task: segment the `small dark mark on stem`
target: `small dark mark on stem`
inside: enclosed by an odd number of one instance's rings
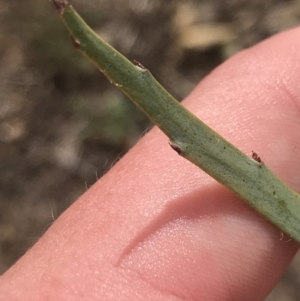
[[[261,163],[262,163],[262,161],[260,157],[259,158],[258,154],[253,151],[252,152],[252,159],[253,159],[258,162]]]
[[[76,50],[79,50],[80,48],[80,42],[72,36],[71,37],[72,43]]]
[[[69,5],[68,1],[64,0],[52,0],[53,3],[56,9],[60,11],[60,13],[63,13],[65,8],[68,6],[66,5]]]
[[[182,148],[179,146],[170,141],[169,143],[172,149],[176,151],[180,156],[182,152]]]
[[[133,61],[135,65],[141,68],[142,70],[147,71],[147,68],[146,68],[139,62],[135,60]]]

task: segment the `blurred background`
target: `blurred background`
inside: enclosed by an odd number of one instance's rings
[[[152,125],[146,117],[95,69],[93,65],[73,49],[69,36],[49,0],[0,0],[0,197],[0,275],[7,269],[34,244],[59,215],[114,164]],[[143,0],[73,0],[72,3],[90,25],[105,39],[132,60],[137,60],[147,67],[163,85],[178,99],[184,98],[203,77],[226,59],[241,49],[248,47],[276,33],[300,25],[300,0],[171,0],[167,1]],[[298,256],[267,300],[300,300],[300,257]]]

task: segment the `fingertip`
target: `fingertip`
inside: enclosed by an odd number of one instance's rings
[[[262,300],[284,271],[298,248],[295,242],[282,239],[281,231],[271,225],[234,195],[190,163],[179,157],[168,145],[168,139],[155,128],[135,146],[121,161],[75,204],[69,208],[48,232],[9,273],[0,293],[4,297],[4,292],[33,300],[35,290],[41,289],[49,294],[70,297],[74,300],[79,300],[81,295],[85,298],[109,300],[208,300]],[[300,42],[300,28],[275,37],[237,55],[222,65],[202,82],[183,103],[205,122],[249,155],[254,151],[277,173],[295,188],[299,187],[300,149],[298,145],[300,130],[298,103],[300,65],[296,51]],[[11,290],[13,277],[13,287],[18,287],[18,294]]]

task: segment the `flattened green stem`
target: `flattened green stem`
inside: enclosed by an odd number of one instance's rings
[[[139,64],[133,64],[104,41],[94,32],[90,29],[77,13],[65,0],[52,0],[59,10],[63,21],[71,33],[75,47],[89,58],[104,73],[106,77],[126,94],[138,107],[146,113],[149,117],[170,139],[170,146],[181,155],[202,169],[218,181],[233,191],[269,220],[297,241],[300,242],[300,196],[287,186],[269,169],[262,163],[257,155],[253,153],[253,159],[248,157],[193,115],[172,97],[154,78],[149,71]]]

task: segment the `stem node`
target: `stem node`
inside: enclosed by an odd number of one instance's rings
[[[171,141],[170,140],[169,144],[173,150],[175,150],[180,156],[182,153],[182,148],[178,145]]]

